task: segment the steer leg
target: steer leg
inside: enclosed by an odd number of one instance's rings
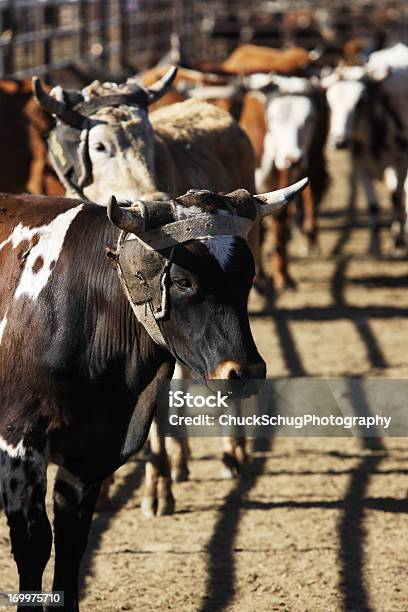
[[[189,476],[188,459],[190,455],[190,451],[187,436],[183,437],[168,437],[165,442],[167,451],[170,459],[171,469],[171,478],[173,482],[184,482],[188,480]]]
[[[246,449],[246,437],[241,436],[222,437],[223,447],[223,455],[222,460],[223,466],[221,470],[221,476],[224,478],[236,478],[241,472],[244,465],[246,464],[248,457]]]
[[[166,438],[166,448],[169,456],[171,468],[171,477],[173,482],[183,482],[188,480],[189,476],[188,460],[190,455],[190,451],[185,427],[180,425],[179,429],[183,434],[176,437],[170,437]],[[186,367],[176,362],[172,380],[178,380],[178,389],[183,390],[187,390],[189,382],[187,381],[191,379],[191,373]]]
[[[272,224],[275,248],[272,267],[273,277],[275,289],[279,291],[286,289],[294,288],[295,284],[288,271],[288,254],[287,249],[290,236],[289,223],[289,217],[287,208],[284,208],[277,217],[272,220]]]
[[[396,183],[394,188],[392,191],[391,196],[393,208],[393,220],[391,228],[394,246],[394,250],[398,253],[406,246],[405,235],[406,215],[404,199],[404,185],[406,178],[406,169],[404,165],[396,170]]]
[[[280,291],[286,289],[294,288],[295,284],[288,271],[288,244],[290,237],[289,216],[288,207],[284,207],[278,215],[272,219],[272,225],[274,237],[275,252],[273,258],[273,279],[276,290]],[[280,171],[278,186],[280,188],[286,187],[290,182],[289,171]]]
[[[378,198],[371,177],[361,169],[359,176],[365,192],[368,204],[369,212],[371,219],[371,235],[369,251],[371,254],[376,255],[380,253],[380,212]]]
[[[78,601],[78,578],[80,562],[87,544],[88,535],[97,498],[102,484],[86,485],[63,468],[59,468],[55,481],[54,494],[54,524],[55,546],[55,566],[53,591],[64,591],[64,610],[68,612],[79,612]]]
[[[49,559],[52,545],[52,533],[45,506],[46,484],[46,470],[47,464],[43,453],[35,449],[22,447],[20,454],[0,449],[0,487],[3,507],[7,517],[10,533],[12,552],[19,572],[19,591],[41,591],[43,573]],[[36,608],[19,605],[17,609],[21,612],[35,609],[42,610],[42,605]]]
[[[155,417],[151,426],[149,435],[151,451],[150,456],[146,463],[145,480],[145,494],[142,503],[142,510],[144,515],[149,518],[155,515],[159,516],[173,514],[175,503],[171,488],[171,472],[169,459],[166,450],[165,437],[159,435],[157,421]]]
[[[236,478],[241,472],[243,467],[247,461],[246,442],[245,436],[235,435],[230,435],[222,437],[223,449],[221,476],[224,478]],[[241,401],[236,399],[232,402],[233,416],[242,416],[241,407]],[[228,428],[231,431],[225,432],[231,434],[236,433],[237,435],[240,431],[239,426]]]
[[[310,184],[305,189],[301,195],[303,206],[303,226],[302,228],[307,240],[307,250],[309,254],[313,253],[318,251],[317,236],[316,211],[315,202]]]

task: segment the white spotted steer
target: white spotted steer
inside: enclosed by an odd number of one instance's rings
[[[112,199],[107,216],[105,207],[64,198],[0,195],[0,477],[2,500],[9,524],[13,556],[18,567],[20,591],[41,591],[43,573],[51,552],[52,534],[45,507],[46,469],[49,461],[59,464],[54,491],[55,591],[64,591],[66,611],[78,611],[78,572],[101,482],[143,446],[153,417],[159,384],[172,376],[176,358],[187,365],[198,379],[206,382],[213,378],[264,379],[266,367],[255,346],[248,320],[247,299],[254,273],[254,262],[244,236],[257,217],[273,214],[302,190],[305,180],[287,189],[254,197],[243,189],[223,196],[207,191],[193,191],[172,201],[122,208]],[[164,266],[160,287],[151,279],[147,253],[149,244]],[[149,288],[142,308],[128,278],[143,275]],[[134,241],[146,245],[139,258],[128,258],[127,250]],[[106,245],[118,244],[114,267],[106,256]],[[122,229],[129,240],[117,241]],[[120,285],[119,275],[123,282],[128,300]],[[173,223],[187,216],[186,222]]]

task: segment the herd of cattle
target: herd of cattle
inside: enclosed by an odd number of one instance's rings
[[[142,446],[151,427],[151,454],[147,466],[143,510],[147,516],[171,513],[175,507],[170,481],[188,478],[186,442],[160,438],[153,418],[159,383],[172,376],[176,361],[202,381],[239,378],[248,381],[265,377],[265,363],[257,352],[248,323],[247,298],[251,287],[264,292],[270,282],[280,291],[295,285],[289,269],[288,244],[292,222],[299,223],[309,252],[318,249],[317,212],[329,182],[325,153],[327,138],[336,148],[349,148],[352,159],[351,198],[359,181],[364,188],[372,221],[371,251],[379,253],[379,204],[373,183],[384,179],[390,190],[393,209],[392,235],[396,252],[406,252],[406,196],[408,160],[408,48],[399,44],[371,54],[366,62],[328,70],[319,66],[319,52],[296,48],[278,50],[248,45],[239,46],[223,63],[176,69],[162,64],[121,84],[95,81],[78,91],[46,87],[37,78],[30,82],[0,81],[0,131],[4,145],[1,155],[0,198],[0,486],[22,590],[41,591],[42,575],[50,554],[52,535],[45,508],[46,468],[50,459],[59,465],[54,492],[55,572],[53,590],[65,592],[65,609],[78,610],[78,571],[101,483]],[[223,462],[230,474],[236,474],[246,457],[244,440],[226,439]],[[275,245],[270,271],[261,256],[263,242]],[[285,205],[295,199],[293,211]]]

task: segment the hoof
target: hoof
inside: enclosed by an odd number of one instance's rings
[[[220,471],[220,477],[225,480],[234,479],[238,477],[238,472],[236,469],[230,468],[226,466],[223,466]]]
[[[395,258],[400,258],[398,259],[405,258],[408,256],[408,251],[406,246],[404,246],[396,247],[395,244],[392,251],[392,256]]]
[[[403,237],[399,236],[393,238],[393,250],[392,252],[394,257],[403,257],[407,255],[407,250],[408,248],[406,243]]]
[[[180,483],[181,482],[185,482],[189,480],[189,472],[190,474],[188,467],[185,466],[180,468],[171,470],[171,474],[172,482]]]
[[[268,283],[266,279],[260,276],[255,276],[254,280],[253,281],[253,289],[260,295],[265,295],[268,291]]]
[[[240,466],[236,458],[228,454],[224,454],[222,460],[222,466],[220,471],[220,475],[222,479],[229,479],[238,478],[240,470]]]
[[[173,515],[175,508],[175,501],[173,496],[169,494],[169,496],[158,499],[157,513],[155,515],[159,516]]]
[[[142,513],[145,518],[150,518],[148,519],[155,517],[156,513],[157,505],[157,501],[152,497],[144,497],[141,503],[141,507]]]
[[[275,281],[275,287],[277,292],[289,291],[293,291],[296,290],[296,284],[294,280],[290,277],[288,276]]]

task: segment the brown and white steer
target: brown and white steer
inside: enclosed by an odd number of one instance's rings
[[[254,275],[254,261],[244,236],[257,216],[273,214],[302,189],[304,182],[278,193],[252,196],[244,189],[223,196],[207,191],[193,191],[168,202],[136,204],[132,209],[122,208],[112,198],[108,211],[110,224],[104,207],[72,199],[36,196],[0,194],[0,469],[1,495],[9,526],[13,553],[18,570],[20,591],[42,591],[42,577],[52,547],[52,533],[45,506],[47,464],[50,460],[59,465],[54,488],[54,522],[55,566],[53,591],[64,591],[64,610],[78,611],[78,571],[101,482],[143,446],[153,418],[160,383],[172,376],[176,358],[186,364],[201,381],[208,381],[221,367],[226,378],[263,379],[267,371],[252,339],[247,312],[247,299]],[[163,341],[160,346],[146,330],[146,323],[139,318],[131,290],[126,299],[116,270],[106,256],[106,245],[118,244],[119,229],[126,231],[126,249],[113,253],[121,277],[143,275],[149,280],[148,253],[163,262],[164,275],[148,286],[153,293],[164,292],[165,316],[159,317],[149,296],[144,305]],[[202,218],[219,229],[185,242]],[[127,249],[138,248],[142,259],[129,258]],[[190,343],[198,329],[207,342]],[[173,222],[177,221],[177,240],[169,242]],[[147,246],[153,230],[158,240],[157,248]],[[33,609],[20,604],[19,611]]]
[[[299,213],[302,218],[301,227],[306,237],[308,251],[313,251],[317,246],[317,226],[316,215],[318,207],[326,191],[329,181],[325,156],[325,147],[329,125],[328,109],[323,90],[309,79],[291,76],[287,77],[275,75],[253,75],[247,79],[247,86],[263,91],[265,96],[265,114],[262,123],[253,120],[248,107],[246,117],[240,121],[256,148],[257,161],[256,180],[257,189],[273,189],[294,181],[307,174],[310,178],[310,184],[300,197]],[[288,265],[288,243],[290,232],[288,211],[284,210],[267,228],[272,234],[275,247],[273,262],[273,271],[274,285],[278,290],[294,286],[295,282],[290,275]],[[262,124],[266,128],[263,141],[259,149],[260,140],[259,128]],[[259,115],[259,111],[254,105],[252,113]]]
[[[379,59],[364,66],[351,66],[339,67],[331,74],[321,80],[327,91],[327,98],[331,113],[330,128],[330,143],[337,149],[349,148],[351,156],[351,179],[350,202],[355,199],[357,184],[361,183],[366,195],[370,215],[371,237],[369,249],[372,254],[377,254],[381,251],[380,238],[380,206],[375,182],[385,180],[390,192],[393,211],[393,219],[391,230],[395,252],[405,253],[407,246],[407,211],[404,204],[404,185],[408,186],[407,174],[408,166],[408,115],[406,102],[408,94],[408,49],[405,47],[407,66],[399,68],[397,63],[396,68],[379,64],[382,53],[386,55],[395,49],[398,58],[399,46],[372,54]]]
[[[247,75],[263,72],[265,73],[274,72],[286,75],[303,75],[319,58],[319,53],[316,51],[309,51],[301,47],[293,47],[285,49],[278,49],[252,44],[244,44],[237,47],[226,60],[219,64],[204,62],[200,62],[197,66],[200,70],[217,72],[224,74]]]
[[[49,138],[50,154],[58,174],[70,194],[77,194],[99,204],[106,203],[106,193],[112,190],[122,200],[138,198],[150,200],[166,200],[170,194],[178,195],[192,188],[228,192],[241,186],[254,192],[254,162],[251,144],[243,131],[227,112],[201,101],[190,100],[148,113],[149,105],[159,100],[169,89],[176,75],[176,69],[170,68],[161,80],[147,88],[142,87],[132,78],[122,85],[93,83],[82,91],[66,92],[59,88],[55,89],[52,96],[44,92],[39,81],[34,80],[36,95],[43,108],[56,115],[57,123]],[[146,465],[146,493],[142,509],[146,515],[172,513],[174,505],[164,439],[157,437],[154,425],[151,438],[152,460]],[[173,476],[177,481],[186,477],[186,445],[169,440]],[[240,460],[243,452],[235,442],[228,441],[223,460],[228,466],[237,465],[236,454]],[[255,226],[249,241],[255,252]]]

